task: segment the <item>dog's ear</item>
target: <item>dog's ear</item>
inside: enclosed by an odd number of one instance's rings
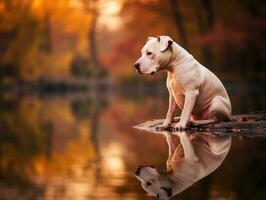
[[[150,40],[156,37],[147,37],[146,43]]]
[[[159,41],[160,45],[160,51],[163,52],[167,50],[173,43],[173,40],[168,36],[158,36],[157,39]]]

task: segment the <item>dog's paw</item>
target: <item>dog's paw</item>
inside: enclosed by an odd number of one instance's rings
[[[156,127],[157,130],[165,130],[170,128],[171,122],[169,120],[165,120],[163,124]]]
[[[171,124],[171,121],[167,120],[166,119],[162,125],[162,127],[167,128],[169,128]]]
[[[188,123],[187,121],[187,126],[190,127],[194,127],[198,125],[193,121],[189,121]]]
[[[180,131],[185,130],[186,126],[186,124],[181,122],[179,122],[174,126],[175,130]]]
[[[158,125],[156,128],[156,130],[166,130],[170,128],[170,124],[168,125]]]

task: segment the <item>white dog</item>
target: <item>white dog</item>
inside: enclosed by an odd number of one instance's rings
[[[136,70],[141,74],[154,74],[160,71],[167,71],[167,80],[166,84],[169,92],[169,106],[165,121],[164,120],[163,127],[165,128],[169,127],[173,121],[177,106],[182,110],[181,116],[179,121],[175,127],[180,130],[185,129],[187,123],[190,119],[196,125],[211,123],[215,121],[223,120],[224,121],[230,120],[231,114],[231,104],[227,93],[222,83],[213,73],[203,66],[190,54],[184,49],[176,43],[168,36],[160,36],[158,37],[149,37],[145,45],[141,50],[142,56],[136,61],[135,66]]]
[[[165,133],[165,134],[169,149],[169,156],[166,164],[167,166],[167,171],[162,171],[150,166],[142,166],[138,167],[135,173],[136,177],[141,181],[142,188],[151,196],[154,196],[161,200],[166,200],[178,194],[183,191],[194,183],[210,174],[219,167],[230,150],[231,142],[231,136],[196,135],[190,135],[193,137],[189,137],[185,132],[176,133],[181,140],[175,141],[175,136],[169,133]]]

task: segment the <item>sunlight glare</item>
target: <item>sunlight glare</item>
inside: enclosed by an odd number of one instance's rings
[[[119,144],[115,143],[111,143],[104,149],[103,153],[104,157],[103,159],[105,164],[104,167],[103,173],[111,179],[108,180],[111,180],[111,184],[116,185],[121,185],[124,183],[124,179],[123,179],[125,172],[125,166],[122,155],[123,153],[123,147]]]
[[[105,154],[106,166],[108,166],[110,172],[111,172],[115,174],[117,173],[115,172],[119,172],[124,170],[124,165],[123,161],[121,157],[122,150],[120,145],[113,143],[111,143],[106,150]]]
[[[99,21],[100,27],[104,27],[112,31],[113,31],[117,30],[120,26],[121,24],[121,20],[119,16],[118,15],[122,7],[122,1],[120,0],[111,0],[107,1],[101,0],[100,2],[99,11],[100,9],[100,14]]]

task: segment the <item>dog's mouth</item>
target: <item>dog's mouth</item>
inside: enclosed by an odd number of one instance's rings
[[[141,69],[137,68],[136,71],[137,72],[140,74],[144,74],[139,70]]]
[[[156,71],[153,71],[149,73],[144,73],[139,69],[141,68],[136,68],[136,70],[135,71],[141,75],[155,75],[156,73]]]

